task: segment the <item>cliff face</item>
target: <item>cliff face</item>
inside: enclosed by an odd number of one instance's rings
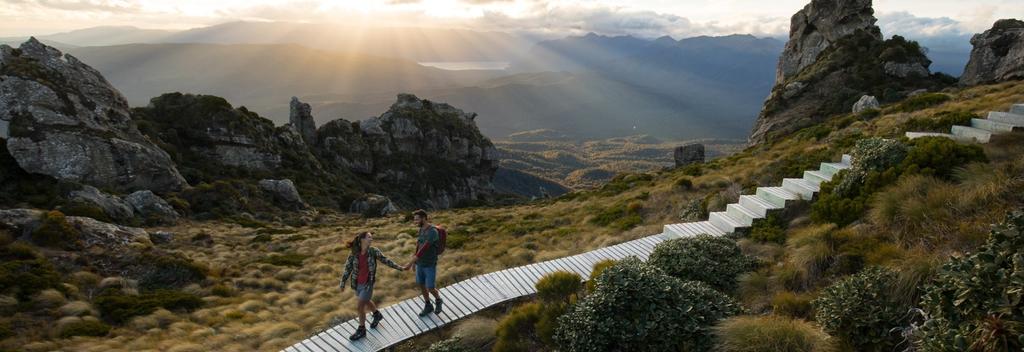
[[[832,115],[849,112],[850,107],[863,95],[877,96],[883,103],[903,99],[909,92],[919,89],[938,89],[951,82],[948,77],[932,76],[928,69],[930,63],[919,44],[897,36],[884,41],[874,19],[870,0],[814,0],[792,17],[790,38],[779,61],[776,82],[759,115],[749,140],[750,144],[759,144],[820,122]]]
[[[1017,79],[1024,79],[1024,21],[1013,19],[1004,19],[996,22],[991,29],[972,37],[971,42],[973,47],[969,61],[959,82],[964,85],[973,85],[1000,82]]]
[[[31,39],[19,49],[0,47],[0,119],[8,152],[26,172],[52,176],[57,179],[125,192],[139,190],[173,193],[188,186],[227,180],[291,179],[305,199],[316,205],[348,209],[351,202],[368,193],[388,194],[400,205],[410,207],[447,208],[487,200],[494,191],[491,181],[497,168],[496,152],[491,142],[478,131],[473,115],[442,103],[435,103],[404,94],[383,115],[355,123],[339,119],[332,121],[317,130],[310,106],[293,97],[289,124],[278,126],[243,107],[234,108],[223,97],[170,93],[152,99],[149,106],[131,109],[123,97],[96,71],[72,57]]]
[[[7,150],[21,168],[30,173],[47,175],[60,180],[84,183],[126,192],[145,189],[161,192],[178,190],[187,185],[168,155],[139,132],[130,116],[127,101],[98,72],[69,55],[42,44],[33,38],[23,44],[17,49],[4,45],[0,47],[0,118],[7,126],[4,136]]]

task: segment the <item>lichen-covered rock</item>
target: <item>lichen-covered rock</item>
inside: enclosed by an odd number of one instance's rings
[[[95,206],[103,210],[106,215],[112,219],[119,221],[124,221],[132,219],[135,215],[135,211],[129,203],[117,196],[105,193],[94,187],[86,185],[82,189],[70,192],[68,198],[71,203],[80,203]]]
[[[674,159],[676,167],[684,166],[696,163],[703,163],[705,160],[705,148],[703,144],[696,143],[698,144],[692,144],[676,147],[674,151]]]
[[[781,137],[821,122],[834,115],[846,113],[864,95],[875,96],[882,103],[903,99],[908,92],[923,88],[939,90],[952,83],[941,76],[931,75],[928,69],[930,62],[919,44],[896,35],[887,40],[882,40],[880,28],[876,27],[870,0],[813,0],[805,8],[793,16],[789,40],[779,62],[776,82],[757,119],[749,140],[749,144],[758,144]]]
[[[1024,79],[1024,21],[1013,19],[1003,19],[996,22],[991,29],[979,34],[974,35],[971,40],[973,47],[969,61],[960,79],[960,83],[964,85],[973,85],[1000,82],[1017,79]]]
[[[285,208],[293,210],[305,209],[309,206],[303,201],[294,184],[291,180],[287,179],[279,180],[263,179],[259,183],[260,188],[271,195],[275,202]]]
[[[150,241],[154,244],[165,244],[170,243],[173,239],[175,235],[174,233],[165,231],[158,231],[149,233],[149,237]]]
[[[823,51],[838,40],[859,30],[875,28],[875,19],[871,0],[812,0],[809,4],[792,16],[789,39],[779,60],[776,75],[776,82],[781,83],[794,76],[806,67],[812,65]],[[871,32],[878,40],[882,39],[880,32],[876,30]]]
[[[88,217],[67,216],[66,221],[79,232],[83,247],[87,250],[94,247],[113,254],[120,250],[125,250],[133,243],[139,243],[147,246],[152,244],[146,231],[138,228],[106,223]],[[11,231],[19,236],[26,236],[39,226],[45,213],[44,211],[33,209],[2,209],[0,213],[0,227]]]
[[[880,105],[877,99],[873,96],[868,95],[864,95],[853,105],[852,110],[853,113],[859,113],[866,110],[871,109],[879,109]]]
[[[179,215],[172,206],[171,206],[162,198],[150,191],[145,190],[135,192],[125,197],[125,201],[132,206],[136,214],[145,220],[149,222],[161,224],[173,224],[178,220]]]
[[[33,38],[16,49],[0,45],[0,119],[6,122],[8,151],[25,171],[46,175],[59,179],[124,191],[147,189],[162,191],[175,191],[187,186],[168,154],[142,135],[130,117],[128,104],[124,97],[95,70],[70,55],[64,55],[58,50],[42,44]]]

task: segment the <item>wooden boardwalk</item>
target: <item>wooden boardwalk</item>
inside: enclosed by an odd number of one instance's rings
[[[837,172],[850,166],[850,156],[845,154],[839,163],[822,163],[820,169],[805,172],[803,178],[784,179],[781,187],[758,187],[756,194],[741,196],[738,203],[728,205],[725,211],[711,213],[708,220],[704,221],[666,225],[663,233],[638,239],[580,254],[484,274],[439,289],[444,302],[443,312],[439,315],[417,316],[423,304],[420,295],[380,309],[385,317],[376,329],[367,329],[367,337],[355,342],[348,339],[358,325],[357,318],[333,326],[285,349],[289,352],[346,352],[379,351],[421,334],[443,326],[497,304],[536,293],[535,284],[544,275],[558,271],[573,272],[587,279],[595,263],[608,259],[618,260],[632,255],[645,260],[653,251],[656,245],[668,239],[694,236],[699,234],[724,235],[752,225],[754,220],[767,216],[769,211],[785,207],[788,201],[812,198],[821,182],[828,181]]]

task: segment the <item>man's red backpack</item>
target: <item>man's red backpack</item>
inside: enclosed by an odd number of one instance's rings
[[[446,248],[447,231],[444,226],[440,225],[434,225],[438,233],[439,237],[437,252],[438,256],[439,255],[443,254]]]

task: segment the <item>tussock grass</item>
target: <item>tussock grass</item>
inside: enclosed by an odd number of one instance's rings
[[[801,320],[769,315],[756,317],[752,316],[743,316],[726,319],[716,326],[714,331],[716,339],[715,350],[725,352],[771,352],[780,351],[803,352],[828,352],[837,350],[829,336],[813,325]]]

